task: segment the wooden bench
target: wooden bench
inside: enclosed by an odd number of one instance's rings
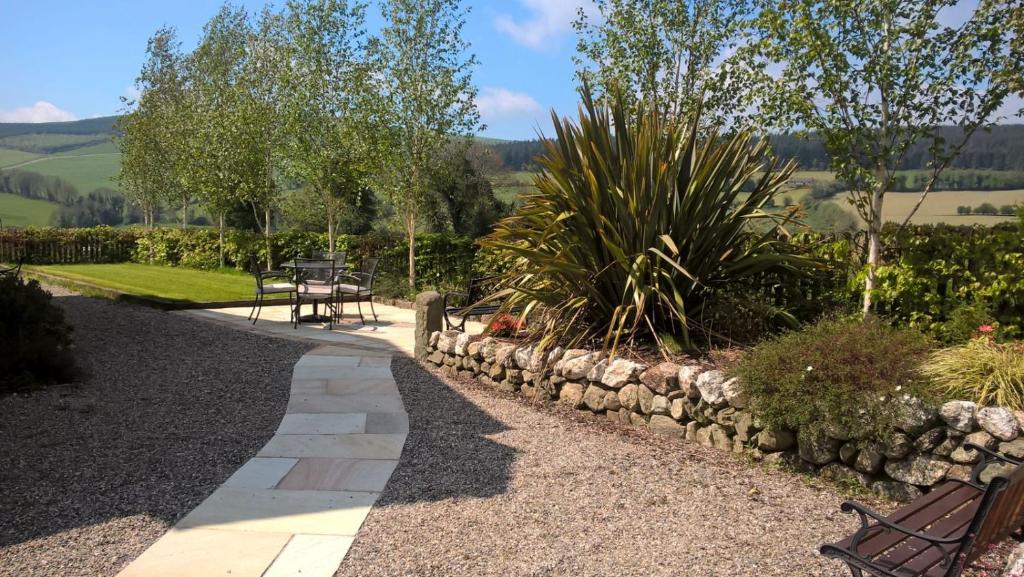
[[[960,575],[965,566],[984,554],[987,545],[999,542],[1024,525],[1024,468],[1019,461],[972,444],[966,444],[964,448],[978,451],[984,458],[974,467],[970,481],[949,480],[889,516],[882,516],[855,502],[849,501],[842,503],[841,511],[858,513],[862,526],[853,535],[837,543],[821,546],[822,555],[844,561],[854,577],[861,577],[865,573],[881,577],[908,577],[912,576],[949,577]],[[995,462],[1014,466],[1008,474],[995,476],[986,484],[981,481],[981,473]]]
[[[443,295],[443,313],[446,329],[453,329],[464,332],[467,318],[471,316],[490,315],[496,314],[502,307],[500,303],[476,305],[485,298],[485,291],[489,285],[497,276],[471,278],[465,292],[450,292]],[[514,307],[506,312],[515,313],[521,312],[522,307]],[[453,322],[451,316],[456,316],[458,322]],[[454,304],[457,300],[462,304]]]

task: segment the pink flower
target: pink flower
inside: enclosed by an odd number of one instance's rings
[[[988,324],[985,324],[981,325],[977,328],[978,332],[985,334],[988,334],[994,332],[994,328],[992,325]]]

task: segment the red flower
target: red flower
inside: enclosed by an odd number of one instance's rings
[[[993,326],[989,324],[984,324],[977,328],[978,332],[985,334],[991,333],[995,330]]]

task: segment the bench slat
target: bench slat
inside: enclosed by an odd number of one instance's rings
[[[899,547],[894,548],[875,560],[880,565],[890,567],[898,567],[919,573],[929,570],[941,562],[943,558],[943,551],[955,551],[960,544],[953,544],[941,546],[933,545],[918,538],[909,538],[900,543]],[[956,537],[963,533],[975,515],[981,500],[973,499],[972,501],[930,527],[926,532],[930,535],[937,537]]]
[[[980,494],[976,488],[950,481],[939,486],[922,498],[904,507],[887,517],[888,520],[916,531],[920,531],[942,517],[957,506]],[[862,539],[858,547],[858,553],[869,557],[873,557],[895,545],[907,537],[899,532],[890,532],[881,527],[872,531]],[[852,541],[852,536],[836,544],[841,548],[849,549]]]

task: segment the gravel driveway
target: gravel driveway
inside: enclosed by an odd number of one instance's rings
[[[633,576],[819,576],[850,575],[842,564],[816,555],[818,545],[845,536],[858,526],[855,518],[838,512],[843,496],[830,486],[751,463],[743,457],[666,439],[566,410],[533,406],[520,398],[503,395],[467,379],[447,379],[408,359],[396,359],[391,365],[412,424],[400,464],[336,575],[347,577],[394,576]]]
[[[88,374],[81,384],[51,388],[26,397],[0,397],[0,576],[112,576],[210,493],[271,437],[285,411],[293,363],[311,346],[237,331],[180,315],[78,296],[56,298],[74,327],[80,363]]]

